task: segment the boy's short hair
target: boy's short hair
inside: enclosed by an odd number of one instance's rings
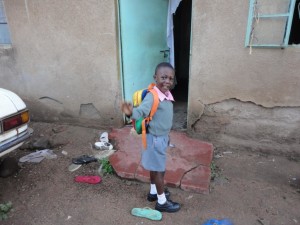
[[[169,63],[167,62],[164,62],[160,63],[156,66],[155,73],[156,74],[158,70],[159,69],[163,67],[167,67],[173,69],[174,70],[173,66]]]

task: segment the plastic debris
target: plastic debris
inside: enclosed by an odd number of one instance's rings
[[[29,154],[20,158],[19,161],[19,162],[24,163],[24,162],[39,163],[45,158],[49,159],[53,159],[57,158],[57,155],[53,153],[53,150],[47,149],[43,149],[45,150],[40,150]]]
[[[201,225],[233,225],[233,223],[228,219],[216,220],[218,219],[211,219],[206,221]]]
[[[61,153],[64,155],[68,155],[68,152],[63,150]]]

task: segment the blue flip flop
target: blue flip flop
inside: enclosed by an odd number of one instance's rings
[[[152,220],[157,220],[157,221],[162,219],[162,213],[157,210],[152,209],[148,207],[144,207],[146,208],[134,208],[131,210],[131,214],[134,216],[146,218]]]

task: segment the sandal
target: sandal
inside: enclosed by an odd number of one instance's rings
[[[98,161],[95,157],[86,155],[83,155],[77,158],[72,159],[72,162],[75,164],[87,164],[92,162],[96,162]]]
[[[101,150],[112,150],[113,148],[112,144],[109,144],[111,143],[100,141],[102,142],[95,142],[94,146],[95,146],[96,149]]]
[[[109,142],[108,135],[108,133],[107,132],[103,132],[100,136],[100,141],[103,142]]]
[[[161,220],[162,218],[162,213],[157,210],[154,210],[148,207],[144,207],[146,208],[134,208],[131,210],[131,214],[134,216],[146,218],[152,220]]]
[[[99,176],[76,176],[74,180],[77,182],[86,183],[92,184],[96,184],[101,182],[101,177]]]
[[[77,164],[71,163],[73,164],[69,165],[68,170],[71,172],[73,172],[80,168],[82,165],[81,164]]]

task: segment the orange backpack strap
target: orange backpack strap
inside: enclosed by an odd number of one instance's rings
[[[157,91],[154,89],[152,88],[156,85],[153,83],[149,85],[148,90],[148,91],[152,93],[153,97],[153,101],[152,108],[151,108],[149,116],[144,119],[142,123],[142,142],[145,150],[147,147],[146,130],[146,124],[148,124],[152,119],[152,118],[156,112],[159,104],[159,99]]]
[[[155,87],[153,86],[157,85],[155,83],[151,83],[151,85],[150,83],[147,89],[149,90],[147,91],[149,91]]]
[[[144,149],[148,148],[147,147],[147,143],[146,132],[146,125],[147,121],[145,120],[148,118],[145,118],[142,122],[142,141]]]
[[[159,104],[159,99],[157,91],[153,89],[152,89],[148,92],[151,92],[153,95],[153,103],[150,113],[149,118],[150,116],[150,120],[151,122],[152,118],[156,112]]]

